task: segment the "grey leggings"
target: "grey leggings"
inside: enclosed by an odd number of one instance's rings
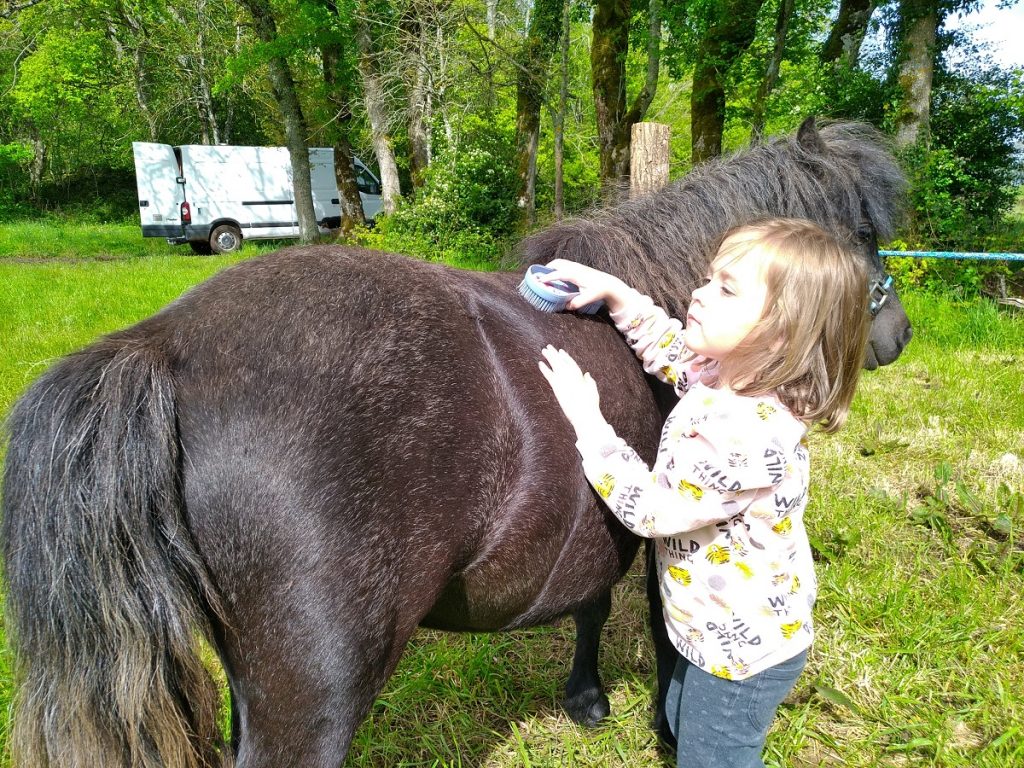
[[[794,657],[744,680],[734,681],[713,676],[680,657],[668,690],[665,715],[678,742],[677,768],[763,768],[762,753],[767,733],[779,705],[793,687],[806,663],[808,653],[804,651]]]

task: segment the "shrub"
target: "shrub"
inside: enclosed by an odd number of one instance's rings
[[[948,295],[965,299],[974,298],[982,294],[994,296],[1017,293],[1024,289],[1024,265],[1019,262],[937,258],[889,257],[886,263],[888,273],[892,276],[898,291],[919,290],[929,294]],[[889,250],[920,250],[903,241],[896,241],[888,245]]]
[[[987,235],[1000,227],[1012,208],[1020,184],[1015,144],[1024,134],[1024,79],[995,69],[964,76],[939,71],[933,94],[930,141],[907,150],[904,157],[911,184],[911,203],[914,215],[908,238],[923,246],[946,250],[983,250],[991,247]]]
[[[391,217],[382,217],[377,226],[377,237],[399,242],[409,239],[440,250],[493,250],[513,231],[517,222],[515,152],[511,136],[477,118],[470,118],[457,145],[442,148],[428,170],[422,187],[411,202],[405,203]]]

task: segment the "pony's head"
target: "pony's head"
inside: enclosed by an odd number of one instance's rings
[[[869,126],[853,123],[836,123],[818,130],[813,118],[807,118],[796,134],[794,155],[807,154],[802,159],[826,188],[827,194],[835,203],[836,219],[830,222],[836,232],[844,237],[868,264],[870,276],[869,292],[872,321],[864,368],[872,369],[891,363],[898,357],[912,336],[912,329],[878,252],[878,241],[892,238],[901,215],[906,188],[905,178],[881,135]]]
[[[796,134],[697,166],[685,178],[660,191],[599,212],[588,218],[562,222],[523,241],[521,263],[543,263],[555,258],[572,259],[615,274],[649,296],[675,316],[683,316],[693,289],[701,282],[724,232],[752,221],[772,217],[797,217],[814,221],[847,243],[869,265],[874,317],[864,366],[870,369],[893,362],[912,336],[909,321],[887,277],[878,252],[878,242],[893,236],[905,190],[904,176],[880,134],[868,125],[839,122],[819,129],[812,117],[804,122]]]

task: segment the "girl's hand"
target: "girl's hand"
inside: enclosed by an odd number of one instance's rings
[[[551,387],[559,404],[578,436],[590,430],[597,424],[605,422],[600,410],[599,395],[596,384],[589,373],[584,374],[574,359],[563,350],[556,350],[553,346],[549,345],[541,351],[548,365],[543,361],[539,361],[539,368]]]
[[[566,307],[570,310],[576,310],[598,300],[603,300],[611,313],[621,310],[629,300],[639,295],[621,280],[607,273],[570,260],[556,259],[545,265],[555,271],[544,275],[544,282],[559,280],[575,283],[581,292]]]

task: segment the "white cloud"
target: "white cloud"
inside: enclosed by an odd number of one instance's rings
[[[1024,3],[1019,2],[1012,8],[998,8],[998,0],[982,0],[981,6],[977,11],[960,16],[952,15],[947,18],[945,25],[947,29],[961,29],[969,34],[972,40],[979,44],[983,44],[999,64],[1006,67],[1024,67]]]

